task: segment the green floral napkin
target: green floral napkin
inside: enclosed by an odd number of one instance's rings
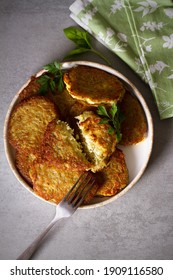
[[[173,2],[169,0],[87,0],[77,0],[70,6],[71,16],[76,22],[89,32],[130,66],[142,79],[148,83],[154,95],[161,119],[165,119],[173,116]]]

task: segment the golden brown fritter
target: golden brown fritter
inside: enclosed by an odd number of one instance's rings
[[[24,89],[20,92],[19,97],[19,99],[17,100],[21,101],[32,96],[38,95],[39,93],[40,88],[40,84],[36,81],[39,79],[34,76],[32,76],[29,82]]]
[[[42,141],[47,125],[50,121],[58,116],[57,110],[56,109],[54,103],[44,97],[39,96],[35,96],[28,99],[24,100],[17,105],[13,111],[10,117],[8,129],[8,133],[9,141],[17,150],[20,149],[27,153],[34,150],[38,150]]]
[[[51,165],[50,162],[46,161],[47,160],[44,160],[40,161],[35,161],[30,170],[30,176],[32,179],[34,192],[41,197],[46,200],[56,202],[54,203],[59,203],[77,180],[82,173],[78,170],[73,170],[65,169],[67,170],[57,168],[55,165]],[[84,204],[89,203],[93,198],[98,188],[98,187],[97,183],[95,183],[85,199]]]
[[[59,93],[58,91],[54,96],[53,94],[54,101],[57,105],[61,115],[62,120],[63,120],[67,121],[69,118],[69,111],[70,111],[72,106],[75,104],[76,100],[70,95],[66,89],[64,89],[63,92]]]
[[[99,196],[112,196],[116,194],[125,187],[128,183],[129,177],[124,155],[122,151],[120,149],[116,149],[114,153],[113,153],[107,166],[103,169],[100,172],[96,173],[97,180],[100,186],[98,190],[96,195]]]
[[[66,122],[74,129],[74,134],[78,133],[78,128],[76,124],[76,120],[74,117],[84,112],[85,110],[94,108],[95,110],[95,106],[92,106],[85,102],[74,99],[68,92],[66,88],[65,88],[62,93],[58,93],[58,92],[54,95],[52,95],[55,103],[58,107],[60,114],[61,121],[62,120]]]
[[[108,103],[112,104],[122,100],[125,90],[120,80],[113,75],[102,70],[92,67],[79,65],[67,71],[64,75],[63,79],[67,89],[73,98],[85,101],[90,104],[94,104],[97,105],[103,103]]]
[[[81,132],[82,137],[84,146],[85,146],[85,150],[88,156],[91,160],[94,165],[95,166],[91,169],[94,173],[95,172],[101,169],[106,165],[109,158],[112,153],[114,152],[117,142],[115,133],[109,134],[108,132],[109,126],[110,128],[109,124],[100,124],[101,119],[98,115],[91,111],[83,111],[85,112],[76,118],[80,121],[78,125]]]
[[[144,139],[147,132],[147,123],[144,112],[139,102],[136,97],[135,97],[127,91],[126,92],[122,101],[120,104],[120,108],[123,113],[125,117],[125,119],[122,123],[121,127],[122,139],[120,143],[122,145],[130,145],[135,144],[143,140]]]
[[[87,170],[91,168],[91,164],[86,158],[83,152],[82,153],[82,148],[81,146],[76,140],[73,135],[73,131],[69,126],[68,124],[63,121],[58,120],[54,120],[48,124],[44,137],[43,143],[42,146],[42,151],[43,157],[53,164],[62,169],[64,169],[69,168],[70,170],[77,169],[81,171],[82,170]]]
[[[49,75],[50,77],[50,74],[46,72],[47,73],[43,73],[41,76],[37,77],[33,76],[31,77],[29,82],[19,94],[18,101],[20,102],[30,97],[35,96],[47,96],[45,97],[49,99],[53,102],[56,103],[55,100],[56,100],[55,97],[57,94],[52,94],[52,93],[49,87],[46,92],[43,94],[40,92],[41,86],[38,80],[45,75]]]
[[[75,117],[80,115],[85,111],[95,111],[96,109],[96,107],[89,104],[87,102],[76,100],[76,101],[71,108],[69,112],[70,117]]]
[[[28,154],[23,152],[23,149],[22,151],[18,150],[20,151],[16,151],[16,166],[19,171],[19,172],[22,176],[28,183],[32,184],[32,181],[29,175],[29,170],[32,163],[38,156],[35,152],[35,154],[31,152]]]

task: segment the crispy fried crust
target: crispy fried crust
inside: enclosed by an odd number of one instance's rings
[[[66,122],[74,129],[74,133],[77,134],[78,134],[78,128],[76,124],[76,120],[75,117],[81,114],[86,110],[94,110],[97,108],[83,101],[79,101],[79,100],[73,98],[65,88],[64,91],[55,95],[53,95],[54,97],[54,101],[57,105],[60,113],[61,119],[62,120]]]
[[[122,101],[120,105],[121,110],[125,116],[125,120],[122,122],[121,129],[122,135],[122,139],[120,143],[122,145],[130,145],[135,144],[143,140],[144,139],[147,132],[147,124],[144,112],[140,104],[136,98],[128,92],[126,92]]]
[[[91,164],[89,162],[86,158],[82,151],[82,147],[81,146],[76,140],[73,136],[73,131],[69,126],[68,124],[62,121],[58,120],[54,120],[48,124],[44,137],[42,147],[42,151],[43,157],[53,164],[62,169],[66,169],[67,168],[71,170],[75,169],[82,170],[87,170],[91,168]]]
[[[20,93],[19,96],[19,101],[21,102],[23,100],[32,96],[38,95],[39,93],[40,88],[40,84],[36,81],[39,79],[34,76],[32,76],[29,83],[28,84]]]
[[[32,181],[29,175],[29,170],[32,163],[38,156],[35,152],[35,154],[31,152],[32,153],[26,154],[28,153],[24,153],[24,152],[19,150],[19,151],[16,152],[16,166],[23,178],[30,184],[32,184]]]
[[[112,155],[108,164],[104,169],[97,173],[96,174],[98,182],[100,186],[98,190],[96,195],[99,196],[112,196],[116,194],[125,187],[128,183],[129,177],[124,155],[122,151],[120,149],[116,149],[116,150]]]
[[[84,111],[89,110],[95,110],[96,108],[96,107],[84,101],[80,101],[72,97],[66,89],[66,87],[62,93],[57,93],[54,97],[54,101],[57,105],[61,115],[61,119],[70,123],[73,123],[73,121],[72,121],[74,117],[79,115],[83,113]]]
[[[125,91],[123,86],[119,79],[112,75],[100,69],[95,68],[87,66],[83,66],[79,65],[71,69],[65,73],[63,78],[67,89],[71,95],[74,98],[88,102],[89,104],[93,104],[97,105],[103,103],[109,103],[111,104],[115,102],[121,101],[123,97]]]
[[[42,95],[42,93],[40,91],[41,87],[40,82],[39,84],[38,80],[45,75],[49,75],[50,77],[50,74],[46,72],[47,73],[43,73],[41,76],[37,77],[33,76],[31,77],[29,82],[26,86],[19,94],[18,101],[20,102],[31,97],[35,96],[46,96],[46,98],[50,99],[52,102],[56,103],[56,95],[52,94],[52,93],[49,87],[46,92]]]
[[[109,125],[110,124],[100,124],[101,119],[98,115],[91,111],[86,111],[81,115],[76,118],[79,120],[79,124],[78,124],[81,131],[83,142],[85,146],[86,152],[91,160],[95,166],[91,169],[94,173],[95,172],[101,169],[106,165],[109,158],[112,153],[114,152],[117,142],[115,133],[111,134],[108,133]]]
[[[53,119],[57,117],[58,115],[57,111],[55,107],[54,103],[44,97],[38,96],[34,96],[19,103],[15,108],[10,117],[8,131],[9,142],[18,150],[20,149],[27,153],[31,151],[39,149],[48,123]]]
[[[59,203],[77,180],[81,174],[81,171],[77,170],[62,170],[53,165],[52,165],[47,161],[43,160],[41,161],[36,161],[36,162],[32,164],[32,166],[30,170],[30,177],[32,178],[33,184],[33,188],[36,194],[46,200],[56,202],[54,203]],[[93,198],[99,186],[95,183],[93,187],[86,197],[84,203],[84,204],[89,203]]]
[[[69,112],[70,116],[71,117],[75,117],[80,115],[85,111],[94,111],[96,110],[95,106],[93,106],[89,104],[86,102],[77,100],[73,105],[70,110]]]
[[[70,95],[66,89],[64,89],[62,93],[58,93],[54,95],[54,101],[57,105],[59,110],[60,111],[62,120],[67,121],[69,118],[69,112],[72,106],[75,104],[76,100]]]

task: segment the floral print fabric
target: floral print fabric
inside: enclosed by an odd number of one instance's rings
[[[159,112],[161,119],[165,119],[173,116],[173,2],[169,0],[104,0],[76,0],[70,7],[71,12],[71,17],[80,25],[94,36],[107,47],[111,50],[130,66],[144,81],[148,83],[154,96]]]

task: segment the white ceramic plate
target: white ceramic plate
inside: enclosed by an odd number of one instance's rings
[[[102,198],[95,198],[90,205],[84,206],[81,208],[92,208],[104,205],[113,201],[127,192],[140,178],[145,170],[149,160],[151,154],[153,143],[153,124],[151,115],[147,105],[145,101],[137,88],[123,75],[117,71],[107,66],[101,64],[85,61],[76,61],[72,62],[68,62],[62,63],[62,69],[66,70],[73,67],[77,65],[85,65],[98,68],[110,73],[118,77],[122,82],[127,89],[136,96],[142,106],[145,113],[148,126],[148,131],[145,139],[141,142],[137,144],[126,147],[121,147],[125,155],[126,162],[129,172],[129,184],[121,192],[116,195],[112,197]],[[9,164],[14,174],[21,184],[27,189],[35,195],[32,189],[27,183],[20,175],[15,165],[15,155],[14,150],[8,142],[7,137],[7,128],[10,115],[12,110],[14,106],[18,101],[18,97],[21,91],[26,87],[30,80],[28,80],[23,86],[16,94],[13,99],[10,105],[6,116],[4,128],[4,143],[6,155]],[[36,76],[40,76],[44,71],[40,71]],[[39,198],[43,200],[40,196]]]

